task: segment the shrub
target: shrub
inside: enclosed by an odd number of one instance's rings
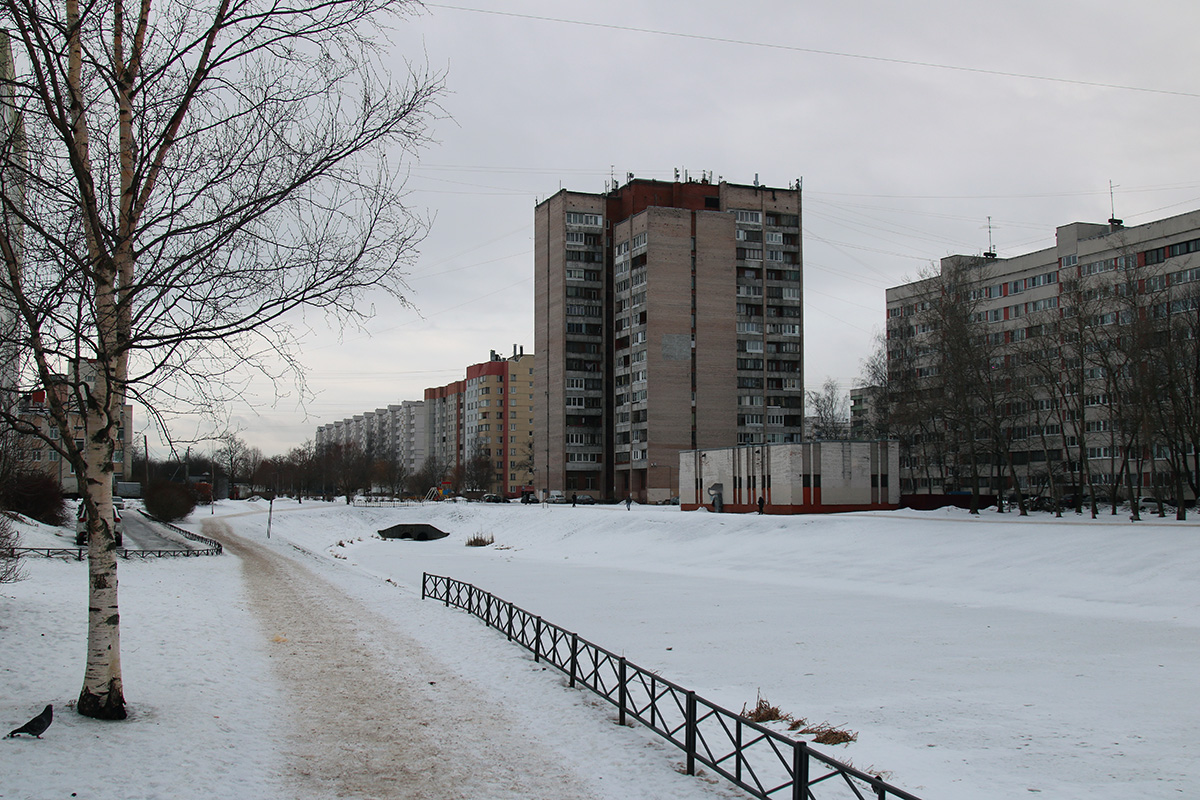
[[[162,480],[157,480],[148,484],[143,491],[143,499],[146,511],[155,518],[164,522],[173,522],[184,518],[191,514],[196,505],[196,497],[189,486]]]
[[[466,540],[466,546],[471,547],[480,547],[489,546],[494,543],[494,537],[490,535],[485,535],[482,533],[477,533]]]
[[[24,471],[17,473],[0,488],[0,506],[48,525],[59,526],[69,521],[66,506],[59,483],[55,478],[44,473]]]
[[[8,520],[5,516],[0,515],[0,584],[15,582],[23,579],[24,575],[21,570],[20,558],[14,549],[19,544],[17,534]]]

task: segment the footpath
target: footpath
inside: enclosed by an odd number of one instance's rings
[[[288,701],[287,788],[296,798],[360,798],[374,800],[596,800],[576,775],[519,733],[499,708],[480,700],[470,686],[382,618],[298,562],[232,532],[228,524],[219,518],[203,521],[203,534],[222,542],[226,552],[240,560],[250,605],[271,648],[272,667]]]

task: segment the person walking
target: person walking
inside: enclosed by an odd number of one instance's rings
[[[626,498],[625,504],[628,512],[630,509],[632,501],[631,495],[627,495],[627,500]]]
[[[765,497],[761,496],[757,499],[758,513],[760,515],[764,514],[765,502]]]

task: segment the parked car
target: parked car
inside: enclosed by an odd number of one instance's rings
[[[76,533],[76,547],[84,547],[87,543],[87,523],[84,503],[80,502],[77,510]],[[114,532],[115,544],[119,547],[123,546],[123,527],[120,510],[114,503]]]
[[[596,504],[595,498],[589,494],[577,494],[573,496],[573,503],[579,505],[592,505]]]
[[[482,496],[481,501],[487,503],[505,503],[509,501],[501,495],[489,493]]]
[[[568,500],[564,492],[560,490],[550,490],[547,499],[547,503],[558,504],[564,504],[568,502]]]

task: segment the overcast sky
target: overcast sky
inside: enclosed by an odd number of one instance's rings
[[[393,39],[396,69],[413,59],[446,71],[445,118],[435,126],[436,143],[407,165],[411,204],[434,221],[409,280],[413,309],[380,297],[366,332],[315,328],[303,347],[311,400],[300,406],[294,392],[275,403],[266,387],[245,407],[231,409],[242,437],[271,456],[314,437],[317,426],[402,400],[423,398],[423,389],[460,379],[466,366],[521,345],[532,352],[532,225],[534,204],[562,188],[600,193],[613,175],[671,180],[677,170],[781,187],[803,178],[806,385],[816,389],[828,375],[849,389],[884,319],[884,292],[947,254],[981,254],[992,241],[1001,258],[1053,246],[1056,225],[1109,219],[1112,181],[1116,215],[1129,226],[1200,208],[1200,67],[1195,42],[1200,5],[1189,2],[1086,0],[963,0],[803,2],[799,0],[553,2],[549,0],[462,0],[463,6],[431,4],[415,19],[397,22]]]

